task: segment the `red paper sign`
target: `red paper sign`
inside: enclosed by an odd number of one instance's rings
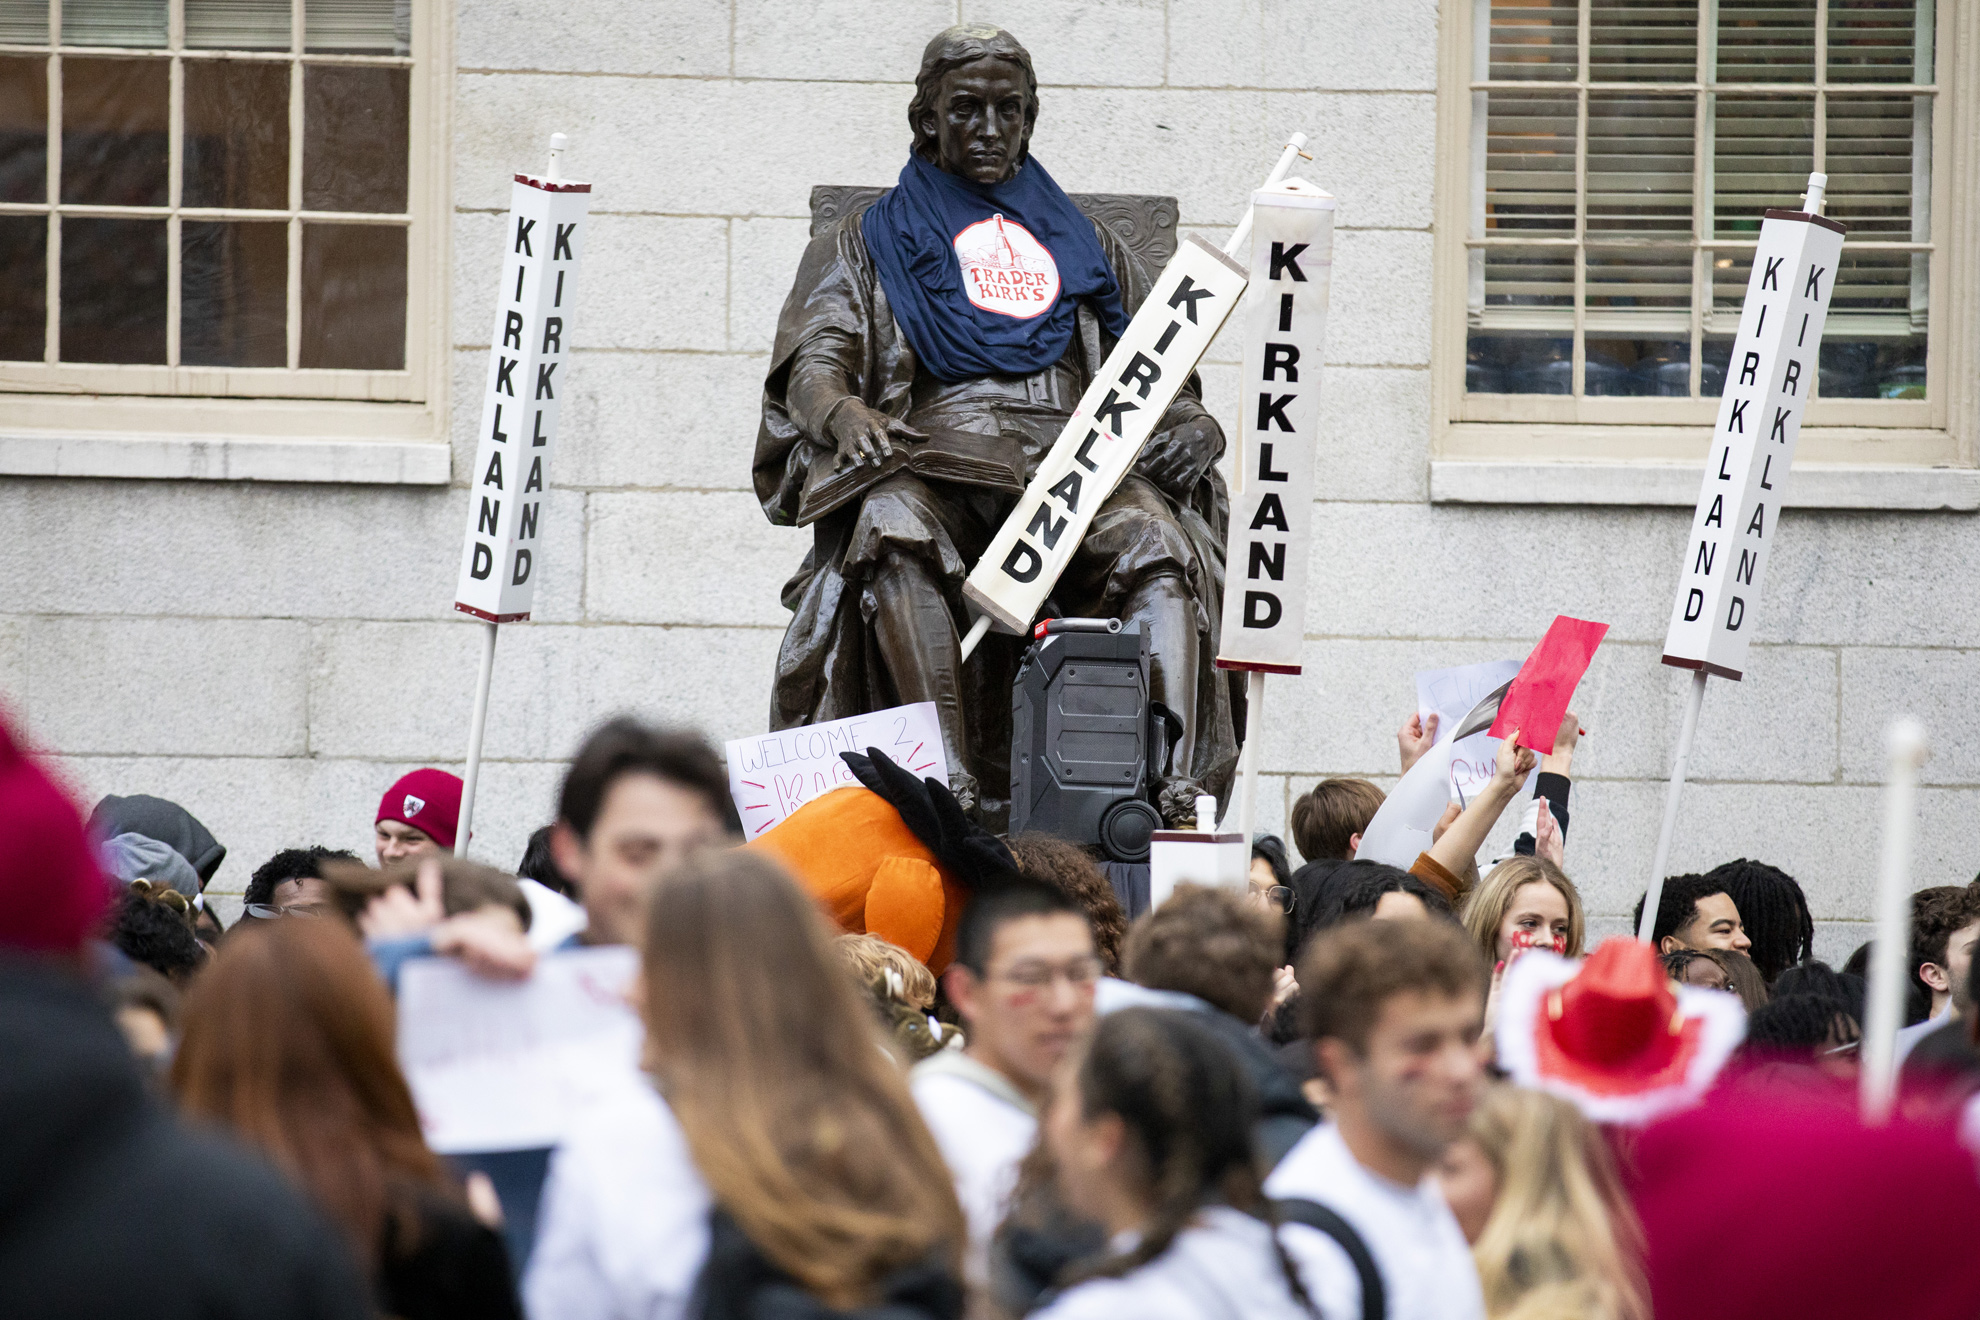
[[[1521,745],[1541,753],[1550,753],[1575,689],[1610,625],[1557,616],[1542,640],[1527,659],[1512,682],[1488,735],[1499,740],[1518,730]]]

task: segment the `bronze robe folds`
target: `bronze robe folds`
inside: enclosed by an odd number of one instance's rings
[[[1031,475],[1113,344],[1089,307],[1078,308],[1076,336],[1062,361],[1038,376],[997,383],[1005,398],[971,400],[969,386],[945,386],[918,370],[912,349],[895,322],[860,233],[861,209],[845,215],[809,244],[779,320],[753,467],[756,494],[773,524],[794,525],[810,463],[833,448],[822,416],[791,395],[793,365],[826,354],[843,373],[852,393],[874,409],[910,422],[1014,436],[1024,445]],[[794,614],[780,650],[769,724],[780,729],[846,717],[898,704],[873,632],[874,603],[863,582],[884,554],[913,554],[940,583],[950,618],[960,633],[970,621],[960,593],[964,577],[1016,500],[982,488],[930,483],[901,472],[813,525],[815,542],[781,597]],[[1242,719],[1242,681],[1215,669],[1229,503],[1223,481],[1212,465],[1181,501],[1134,471],[1106,501],[1047,607],[1065,616],[1127,617],[1122,608],[1136,589],[1157,578],[1175,579],[1193,604],[1197,654],[1192,753],[1173,770],[1224,797],[1238,756],[1233,714]],[[1008,806],[1011,694],[1016,668],[1028,639],[992,632],[962,669],[962,701],[968,717],[961,766],[978,780],[982,818],[1001,829]],[[1131,316],[1146,295],[1150,281],[1140,263],[1106,227],[1096,225]],[[1148,443],[1152,453],[1169,430],[1206,417],[1194,374]],[[1036,383],[1029,406],[1022,397],[1026,380]]]

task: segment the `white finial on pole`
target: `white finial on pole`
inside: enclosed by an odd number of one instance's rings
[[[1825,173],[1812,172],[1809,177],[1806,193],[1804,195],[1804,211],[1809,214],[1821,214],[1828,177]]]
[[[1911,894],[1910,869],[1916,830],[1918,775],[1930,752],[1924,729],[1916,719],[1906,716],[1894,722],[1887,735],[1889,774],[1886,791],[1883,847],[1878,881],[1875,928],[1860,1064],[1860,1102],[1866,1122],[1883,1123],[1891,1114],[1896,1082],[1895,1048],[1905,988]]]
[[[1270,188],[1282,181],[1289,172],[1295,159],[1312,157],[1302,150],[1307,141],[1306,134],[1294,132],[1288,139],[1279,159],[1261,187]],[[1249,238],[1253,223],[1253,208],[1248,204],[1237,227],[1223,248],[1225,255],[1234,257],[1241,251]]]
[[[561,159],[568,146],[568,137],[562,133],[552,133],[549,143],[549,158],[546,176],[547,182],[558,183],[562,181]]]

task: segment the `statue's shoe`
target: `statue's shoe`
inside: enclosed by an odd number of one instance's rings
[[[1163,781],[1157,797],[1157,806],[1166,828],[1183,830],[1198,829],[1207,830],[1212,828],[1215,822],[1197,822],[1196,797],[1208,791],[1198,782],[1185,777],[1173,777]]]

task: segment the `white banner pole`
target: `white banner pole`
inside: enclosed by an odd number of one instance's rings
[[[1261,727],[1265,688],[1265,671],[1252,669],[1247,676],[1246,736],[1240,751],[1239,778],[1236,819],[1247,849],[1254,835],[1257,799],[1258,744],[1261,740],[1257,735]]]
[[[1702,668],[1694,671],[1681,726],[1649,883],[1637,935],[1639,939],[1647,943],[1651,941],[1664,882],[1678,811],[1679,802],[1687,771],[1687,763],[1708,681],[1708,673]]]
[[[505,253],[479,440],[472,472],[469,517],[454,608],[483,622],[482,642],[454,854],[466,855],[478,784],[499,624],[529,619],[535,587],[541,510],[548,482],[545,472],[558,430],[561,388],[555,373],[565,362],[569,315],[591,185],[563,181],[561,165],[568,137],[551,134],[546,174],[539,180],[516,175],[506,232]],[[509,408],[509,431],[503,431],[503,407]]]
[[[1647,943],[1655,925],[1686,767],[1708,675],[1741,681],[1765,572],[1785,495],[1806,402],[1813,386],[1821,340],[1839,269],[1845,226],[1821,215],[1827,175],[1810,174],[1802,211],[1769,210],[1764,214],[1722,394],[1663,651],[1662,663],[1695,671],[1637,935]]]
[[[1901,1021],[1909,937],[1910,867],[1916,830],[1918,773],[1929,752],[1924,729],[1914,718],[1901,717],[1887,733],[1889,777],[1885,799],[1884,834],[1860,1068],[1860,1106],[1865,1120],[1878,1125],[1890,1118],[1896,1084],[1896,1037]]]
[[[469,841],[481,760],[499,624],[492,621],[483,621],[483,642],[470,726],[468,747],[454,853],[458,857],[465,856]]]

